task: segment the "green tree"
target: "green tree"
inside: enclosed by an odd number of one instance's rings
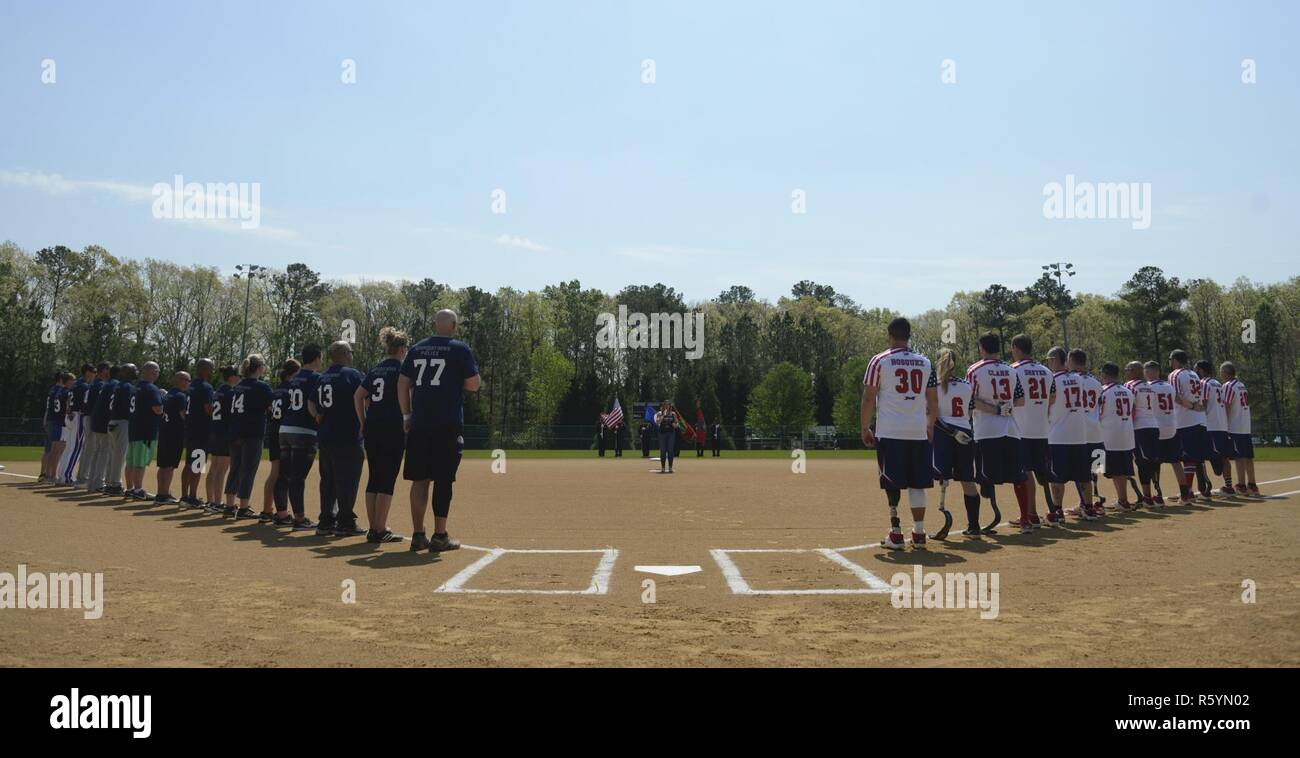
[[[565,394],[569,389],[574,367],[571,361],[552,345],[542,344],[532,351],[530,358],[531,377],[527,389],[527,401],[535,423],[544,425],[552,423],[555,418]]]
[[[810,375],[792,363],[784,362],[774,366],[754,389],[748,415],[748,423],[765,430],[801,431],[814,424],[812,384]]]
[[[863,355],[852,358],[841,370],[842,389],[834,404],[834,423],[839,434],[860,431],[861,393],[862,383],[871,358]]]

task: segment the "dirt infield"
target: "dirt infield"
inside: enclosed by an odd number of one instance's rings
[[[86,621],[79,610],[0,609],[0,664],[45,666],[650,665],[1294,666],[1300,663],[1300,463],[1260,463],[1259,476],[1264,492],[1287,496],[1268,500],[1237,499],[1121,515],[1022,536],[1008,529],[976,543],[957,536],[921,552],[890,553],[874,547],[888,523],[873,461],[808,460],[806,474],[793,474],[788,460],[683,459],[673,477],[651,474],[652,462],[632,457],[600,460],[509,460],[507,474],[492,474],[490,459],[464,462],[452,511],[452,534],[473,547],[436,557],[408,552],[406,544],[375,546],[358,539],[324,538],[167,507],[35,486],[36,463],[14,463],[0,477],[0,572],[104,572],[104,617]],[[896,609],[879,587],[919,563],[926,571],[997,572],[1000,592],[998,618],[983,621],[978,610]],[[637,572],[636,565],[698,565],[701,571],[675,577]],[[391,528],[410,535],[405,489],[401,483]],[[1009,487],[998,494],[1007,519],[1015,508]],[[1242,603],[1244,580],[1255,582],[1257,603]],[[355,582],[355,604],[343,601],[346,580]],[[647,603],[646,579],[654,580],[656,602]]]

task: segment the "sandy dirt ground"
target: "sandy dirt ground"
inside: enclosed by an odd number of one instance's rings
[[[0,666],[147,666],[836,666],[847,665],[1090,666],[1296,666],[1300,661],[1300,463],[1260,463],[1258,477],[1275,500],[1235,499],[1120,515],[1022,536],[1007,527],[976,543],[957,535],[922,552],[891,553],[873,546],[887,530],[887,513],[873,461],[810,459],[802,475],[783,460],[683,459],[672,477],[650,473],[654,463],[632,457],[583,460],[508,460],[506,474],[493,474],[490,460],[464,461],[452,513],[452,533],[471,547],[439,556],[409,553],[408,544],[370,545],[362,539],[326,538],[180,509],[38,486],[17,474],[36,474],[37,464],[14,463],[0,477],[0,572],[104,572],[104,617],[87,621],[77,609],[0,609]],[[985,620],[978,609],[895,609],[888,594],[863,592],[919,565],[927,572],[997,572],[1000,614]],[[722,555],[751,590],[787,590],[790,594],[737,594],[713,551],[786,550]],[[636,565],[698,565],[701,572],[672,577],[637,572]],[[392,528],[410,534],[406,487],[400,481]],[[1013,494],[1005,487],[998,496],[1007,519],[1015,515]],[[1242,602],[1245,580],[1254,582],[1256,603]],[[317,516],[314,471],[308,513]],[[355,603],[343,601],[348,586],[355,586]],[[653,603],[643,581],[654,581]]]

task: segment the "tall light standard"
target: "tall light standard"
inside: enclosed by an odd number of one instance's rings
[[[1074,277],[1076,273],[1072,263],[1062,262],[1055,262],[1041,266],[1044,271],[1057,278],[1060,289],[1060,300],[1055,304],[1062,323],[1063,341],[1065,349],[1069,351],[1067,320],[1069,300],[1068,291],[1063,282],[1066,277]]]
[[[247,354],[248,320],[251,301],[251,284],[254,279],[267,277],[269,273],[266,267],[254,264],[241,264],[236,266],[236,272],[233,277],[237,279],[243,277],[246,281],[246,296],[243,325],[243,332],[241,338],[241,349],[238,357],[241,362]]]

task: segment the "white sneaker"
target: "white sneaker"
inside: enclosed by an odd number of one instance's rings
[[[903,537],[901,533],[890,531],[885,538],[881,540],[881,546],[887,549],[896,550],[904,550],[906,546]]]

